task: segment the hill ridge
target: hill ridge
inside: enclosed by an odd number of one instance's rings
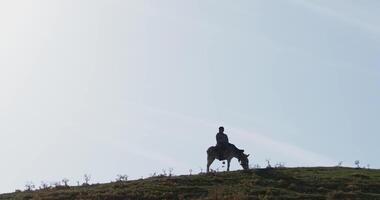
[[[260,200],[269,199],[308,199],[312,200],[327,199],[367,199],[380,200],[380,169],[361,169],[341,167],[298,167],[296,168],[287,168],[253,169],[245,171],[241,170],[228,172],[222,172],[202,173],[195,175],[163,176],[156,176],[138,180],[122,181],[84,186],[78,186],[62,187],[32,191],[17,192],[0,195],[0,200],[25,200],[29,199],[34,200],[88,200],[92,199],[103,200],[113,200],[146,199],[150,200],[167,199],[240,199],[256,199]]]

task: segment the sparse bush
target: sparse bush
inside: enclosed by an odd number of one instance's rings
[[[56,189],[63,189],[68,187],[70,186],[66,186],[62,185],[61,181],[55,181],[57,182],[53,182],[51,183],[51,187],[52,187]]]
[[[269,168],[273,168],[272,167],[270,163],[270,160],[268,159],[266,160],[267,164],[266,168],[271,169]]]
[[[169,168],[168,170],[168,174],[170,177],[174,175],[173,173],[174,169],[173,168]]]
[[[89,185],[89,181],[91,180],[91,175],[87,174],[84,174],[84,179],[85,183],[84,181],[83,185]]]
[[[175,175],[173,173],[174,169],[173,168],[169,168],[166,170],[167,169],[162,169],[162,173],[158,176],[170,176],[168,177]]]
[[[355,164],[357,168],[360,168],[360,161],[359,160],[355,160],[354,164]]]
[[[275,168],[285,168],[285,163],[281,162],[275,164]]]
[[[151,173],[150,176],[151,177],[156,177],[157,176],[157,172],[153,172],[155,173]]]
[[[262,167],[258,164],[254,164],[256,165],[252,165],[254,166],[250,168],[257,169],[261,168]]]
[[[65,187],[69,187],[69,184],[68,186],[69,179],[65,178],[64,179],[63,177],[62,182]]]
[[[49,184],[42,181],[41,184],[40,189],[49,189],[50,188]]]
[[[128,179],[128,175],[124,175],[118,174],[116,180],[118,182],[127,181]]]
[[[30,181],[31,182],[27,182],[25,185],[25,191],[31,191],[35,189],[35,187],[34,183]]]

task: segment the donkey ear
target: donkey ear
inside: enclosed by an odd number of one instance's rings
[[[241,151],[243,154],[244,150],[245,149],[240,149],[240,153]]]
[[[248,158],[250,154],[249,154],[245,156],[247,157]]]

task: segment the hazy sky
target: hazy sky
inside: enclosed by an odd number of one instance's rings
[[[57,181],[67,176],[74,185],[85,173],[92,174],[92,182],[107,182],[114,179],[117,174],[126,174],[133,178],[145,177],[166,168],[173,168],[175,174],[186,174],[190,168],[196,173],[206,166],[206,149],[214,143],[218,125],[224,125],[231,142],[251,153],[250,164],[265,166],[265,160],[270,159],[272,163],[283,162],[288,166],[334,166],[341,160],[345,166],[352,166],[355,159],[379,169],[380,110],[380,0],[330,0],[236,1],[206,0],[193,1],[163,0],[159,1],[85,0],[0,0],[0,192],[8,192],[23,187],[28,180],[35,183]],[[234,159],[232,169],[240,169],[238,162]],[[224,170],[219,162],[212,166]]]

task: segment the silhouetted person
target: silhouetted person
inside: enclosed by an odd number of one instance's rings
[[[216,136],[216,140],[217,142],[216,146],[219,151],[218,150],[219,154],[219,158],[222,158],[224,152],[227,148],[229,144],[228,136],[224,133],[224,127],[220,126],[222,127],[219,127],[219,131]]]
[[[216,136],[217,146],[224,146],[228,144],[229,142],[228,137],[224,132],[224,127],[220,126],[222,127],[219,127],[219,131]]]

